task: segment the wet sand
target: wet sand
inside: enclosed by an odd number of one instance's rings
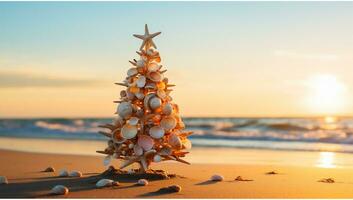
[[[186,165],[170,162],[161,163],[153,165],[153,169],[162,169],[183,176],[167,180],[150,181],[149,186],[135,186],[135,180],[123,179],[117,179],[122,185],[100,189],[95,188],[95,183],[102,177],[98,176],[107,168],[102,165],[102,157],[94,156],[59,155],[52,154],[30,153],[0,150],[0,175],[5,176],[9,179],[9,184],[0,186],[0,197],[27,197],[60,198],[66,197],[75,198],[352,198],[353,177],[351,168],[333,168],[301,167],[280,165],[230,164],[198,164]],[[60,169],[79,170],[84,173],[82,178],[61,178],[57,176]],[[50,195],[50,189],[57,184],[65,185],[71,190],[67,196],[58,196]],[[159,189],[176,183],[182,187],[182,191],[178,193],[158,192]],[[214,174],[221,174],[226,179],[222,182],[213,182],[208,179]],[[56,172],[40,172],[49,166],[55,167]],[[324,178],[333,178],[335,183],[318,182]],[[237,176],[254,181],[234,181]],[[277,173],[269,174],[272,170]],[[114,165],[119,166],[117,160]],[[223,152],[218,152],[219,156]]]

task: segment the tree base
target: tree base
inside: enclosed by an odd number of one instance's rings
[[[136,181],[140,179],[153,180],[164,180],[174,178],[178,176],[175,174],[169,174],[165,171],[161,170],[154,170],[150,169],[144,172],[142,172],[138,169],[133,169],[129,171],[113,168],[115,167],[111,166],[108,169],[101,174],[103,177],[107,177],[112,178],[132,180]]]

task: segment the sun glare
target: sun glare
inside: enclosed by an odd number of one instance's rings
[[[346,101],[345,94],[346,88],[345,84],[332,75],[317,75],[312,77],[308,80],[307,84],[309,88],[309,96],[308,100],[310,108],[311,108],[316,112],[322,114],[336,114],[340,112],[343,108]]]

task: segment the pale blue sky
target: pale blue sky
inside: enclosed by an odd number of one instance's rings
[[[82,89],[81,95],[73,96],[79,101],[100,93],[102,99],[95,99],[93,105],[106,104],[118,93],[110,87],[112,82],[122,80],[129,66],[127,61],[135,57],[140,44],[139,40],[131,36],[135,33],[142,33],[144,24],[149,24],[150,32],[163,31],[155,40],[170,77],[177,85],[174,98],[185,108],[186,115],[203,115],[206,104],[217,102],[228,104],[225,100],[238,104],[220,110],[212,104],[208,115],[225,115],[229,116],[250,115],[301,115],[306,114],[305,107],[289,100],[304,95],[302,87],[296,84],[318,74],[331,74],[348,86],[353,84],[350,76],[353,72],[352,66],[353,38],[353,2],[181,2],[32,2],[0,2],[0,77],[11,77],[13,81],[0,81],[3,94],[8,99],[8,104],[0,109],[4,116],[15,116],[19,112],[8,108],[20,94],[34,95],[34,90],[46,96],[51,96],[40,85],[53,87],[57,95],[65,96],[65,91],[55,87],[70,86],[80,87],[90,81],[97,83],[96,87]],[[24,108],[19,115],[27,116],[36,111],[45,116],[46,108],[36,106],[33,98],[31,113]],[[199,97],[210,98],[203,104],[193,103],[186,97],[196,93]],[[114,111],[107,113],[114,106],[110,104],[99,111],[92,110],[93,115],[108,116]],[[278,108],[269,108],[268,103],[282,100],[287,103],[278,103]],[[83,108],[73,115],[83,115]],[[31,85],[31,77],[35,80],[35,84]],[[321,113],[312,110],[311,114]],[[61,100],[69,102],[70,98]],[[347,105],[344,110],[352,108]],[[58,84],[61,80],[66,84]],[[254,108],[254,103],[260,107]],[[59,113],[64,116],[69,113]]]

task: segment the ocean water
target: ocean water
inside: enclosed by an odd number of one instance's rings
[[[353,118],[338,118],[327,117],[323,118],[183,118],[187,128],[185,129],[195,133],[190,137],[194,147],[214,147],[231,148],[262,149],[294,151],[315,151],[353,153]],[[113,119],[103,118],[87,118],[83,119],[0,119],[0,138],[31,138],[71,140],[105,141],[107,139],[97,132],[103,129],[97,127],[99,124],[110,123]]]

